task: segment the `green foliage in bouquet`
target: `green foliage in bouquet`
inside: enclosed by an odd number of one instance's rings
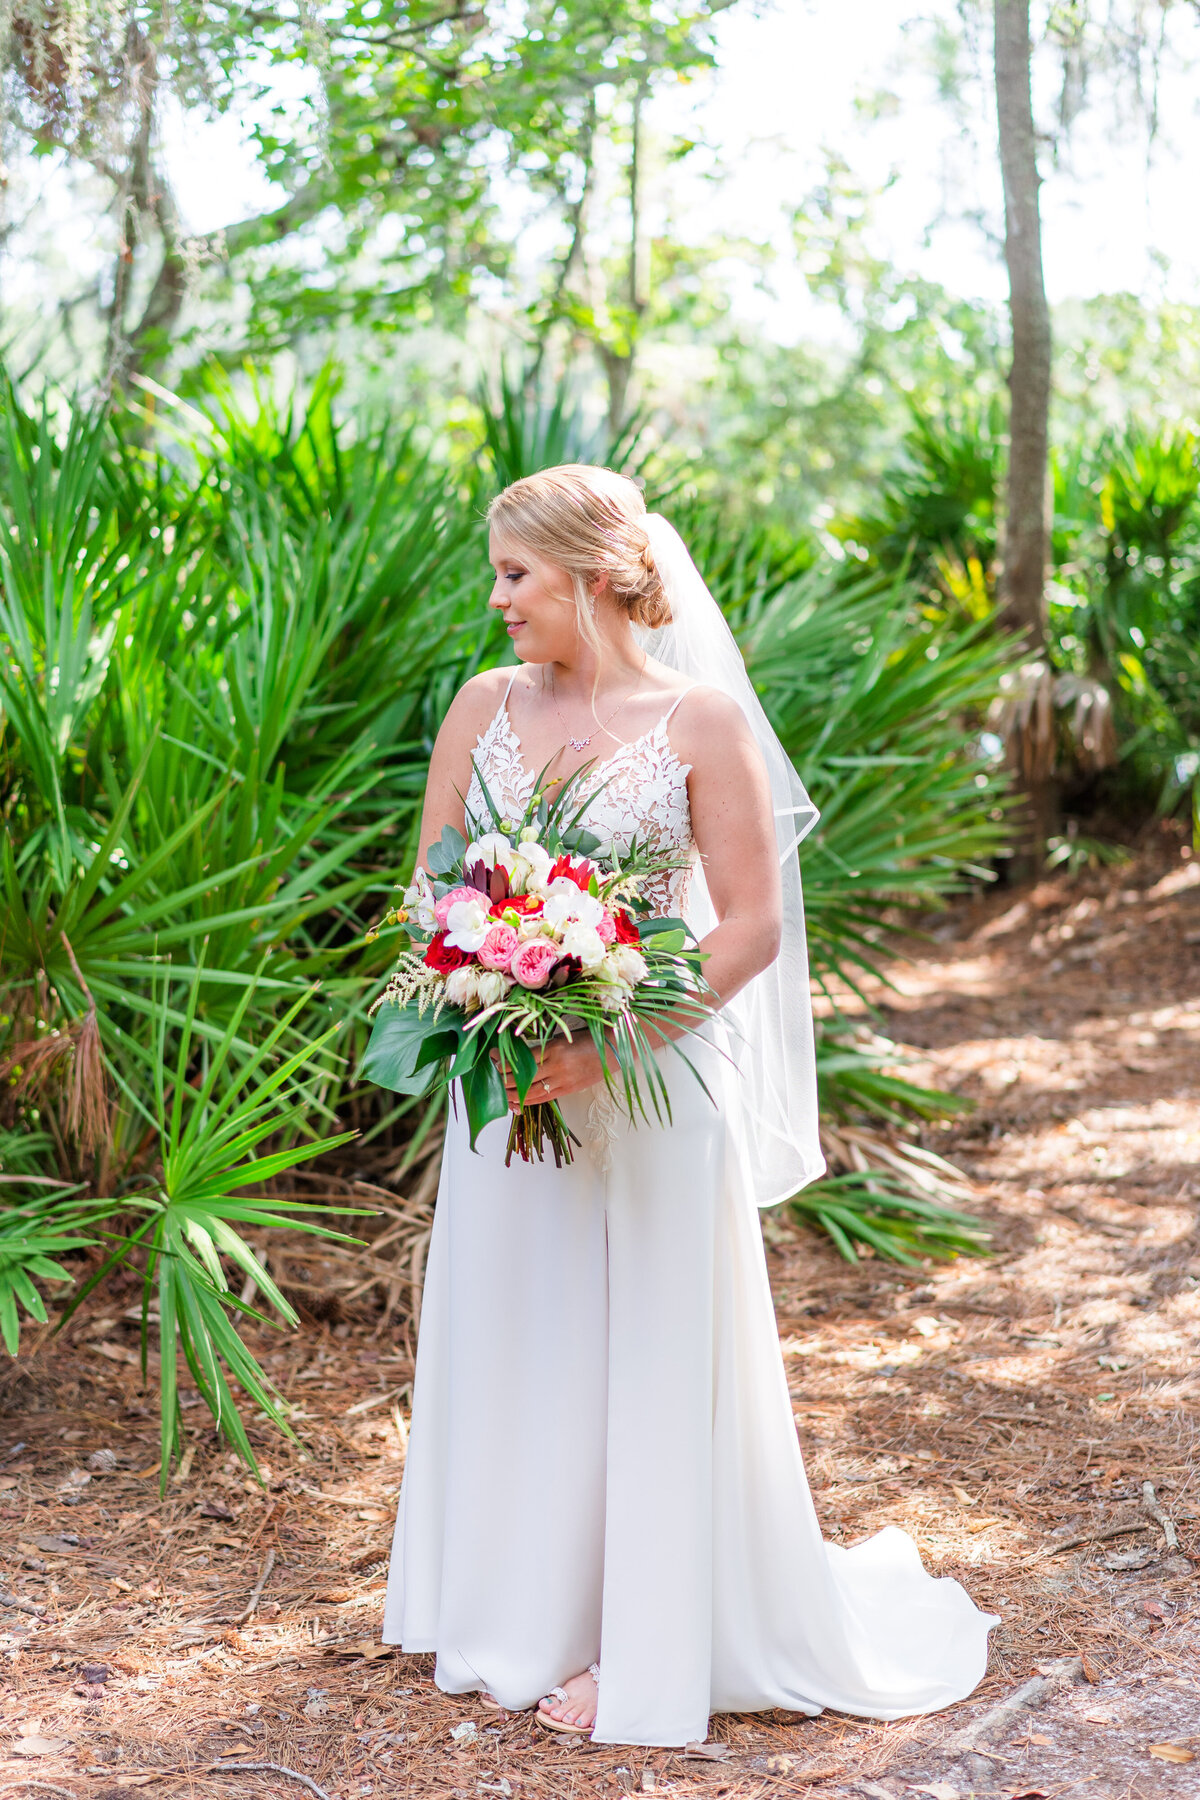
[[[476,772],[494,833],[517,855],[537,849],[552,869],[581,857],[592,901],[620,903],[619,916],[636,920],[640,977],[627,985],[592,976],[574,957],[564,955],[543,985],[527,986],[517,981],[466,1011],[448,1001],[444,978],[425,956],[406,951],[382,999],[361,1070],[368,1078],[400,1094],[419,1095],[450,1081],[459,1081],[473,1148],[482,1128],[510,1111],[504,1078],[511,1071],[521,1105],[513,1114],[507,1154],[540,1159],[548,1142],[557,1164],[572,1160],[572,1135],[555,1103],[528,1103],[540,1053],[554,1036],[587,1032],[596,1048],[607,1086],[619,1094],[630,1119],[670,1118],[669,1088],[653,1049],[665,1041],[688,1062],[680,1043],[654,1032],[672,1020],[692,1028],[707,1018],[700,954],[682,920],[650,915],[637,893],[641,881],[678,865],[644,854],[635,842],[624,856],[599,856],[601,842],[580,823],[592,795],[584,790],[591,763],[563,781],[544,787],[544,770],[520,819],[503,818],[478,768]],[[470,862],[472,845],[449,825],[426,853],[433,900],[470,887],[495,910],[511,900],[505,868]],[[505,982],[494,970],[490,978],[498,991]],[[476,833],[488,822],[468,820]]]

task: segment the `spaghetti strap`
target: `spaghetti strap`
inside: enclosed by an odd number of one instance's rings
[[[666,727],[683,699],[688,696],[696,684],[692,684],[680,694],[660,722],[662,728]]]
[[[517,674],[520,670],[520,664],[511,673],[495,717],[497,719],[503,715],[507,718],[508,701]]]

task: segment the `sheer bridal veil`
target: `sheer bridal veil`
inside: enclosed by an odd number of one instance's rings
[[[737,702],[747,719],[764,760],[770,780],[783,891],[782,941],[778,958],[721,1010],[732,1026],[730,1047],[747,1116],[747,1141],[758,1205],[767,1206],[785,1199],[824,1171],[819,1141],[814,1041],[801,883],[796,847],[817,822],[818,815],[759,701],[730,628],[677,532],[663,516],[650,512],[643,521],[671,611],[671,622],[655,631],[639,630],[638,638],[650,655],[695,682],[721,690]],[[689,922],[700,937],[717,922],[700,869]]]

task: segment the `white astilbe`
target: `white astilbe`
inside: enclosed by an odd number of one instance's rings
[[[394,1003],[403,1007],[407,1005],[415,998],[418,1006],[418,1016],[423,1017],[429,1006],[433,1006],[435,1020],[446,1002],[445,981],[443,975],[425,963],[422,957],[411,951],[401,954],[395,971],[390,978],[386,988],[369,1010],[371,1015],[385,1003]]]

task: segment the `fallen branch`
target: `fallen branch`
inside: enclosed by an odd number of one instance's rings
[[[946,1754],[978,1753],[978,1740],[991,1735],[1009,1724],[1023,1711],[1041,1705],[1053,1688],[1081,1673],[1082,1666],[1080,1657],[1065,1659],[1049,1673],[1036,1676],[1024,1684],[1005,1700],[997,1704],[938,1747]]]
[[[349,1417],[361,1414],[397,1399],[411,1388],[411,1383],[407,1382],[383,1393],[374,1395],[348,1408],[344,1416]]]
[[[1179,1549],[1179,1541],[1174,1523],[1162,1510],[1156,1498],[1154,1485],[1146,1480],[1143,1484],[1143,1507],[1145,1512],[1162,1530],[1168,1550],[1174,1551]]]
[[[1043,1557],[1056,1555],[1070,1549],[1093,1543],[1103,1542],[1115,1537],[1148,1530],[1144,1520],[1135,1518],[1111,1523],[1089,1532],[1076,1535],[1063,1540],[1057,1544],[1042,1547],[1030,1557],[1029,1561],[1036,1561]]]
[[[190,1631],[164,1646],[165,1654],[171,1655],[184,1650],[195,1650],[200,1646],[206,1644],[220,1644],[230,1627],[238,1622],[231,1617],[203,1622],[207,1628]]]
[[[995,1412],[981,1412],[973,1416],[972,1423],[979,1419],[1007,1424],[1053,1428],[1057,1425],[1057,1421],[1041,1418],[1037,1416]]]
[[[267,1551],[247,1607],[234,1622],[240,1626],[250,1620],[256,1611],[265,1586],[275,1565],[276,1553],[273,1548]]]
[[[0,1605],[8,1607],[25,1613],[37,1618],[43,1618],[46,1614],[46,1608],[21,1596],[0,1589]]]
[[[299,1783],[321,1800],[332,1800],[332,1796],[307,1776],[288,1767],[271,1762],[249,1762],[227,1763],[218,1762],[207,1765],[209,1770],[223,1773],[228,1772],[275,1772]]]
[[[73,1791],[59,1785],[38,1779],[20,1777],[13,1783],[5,1786],[2,1791],[6,1794],[13,1794],[22,1789],[32,1789],[61,1797],[61,1800],[78,1800]]]
[[[35,1573],[44,1575],[47,1571],[47,1563],[41,1558],[17,1550],[7,1550],[1,1553],[10,1561]]]
[[[327,1504],[358,1508],[374,1503],[368,1496],[349,1496],[328,1494],[302,1483],[296,1482],[295,1490]]]

